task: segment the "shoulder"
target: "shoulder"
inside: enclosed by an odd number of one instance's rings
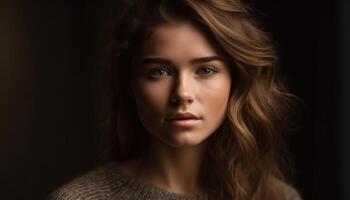
[[[111,193],[115,187],[115,181],[112,181],[112,175],[113,177],[112,168],[112,164],[106,164],[108,165],[101,166],[73,179],[67,183],[61,186],[52,192],[47,198],[49,200],[79,200],[102,199],[100,200],[108,199],[108,197]]]
[[[281,194],[285,200],[302,200],[301,196],[297,190],[296,188],[289,184],[283,181],[276,179],[273,181],[279,194]]]

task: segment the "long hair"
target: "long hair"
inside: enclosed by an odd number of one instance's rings
[[[227,115],[223,123],[211,138],[206,160],[203,167],[202,178],[208,188],[215,192],[215,199],[233,199],[237,200],[266,199],[280,199],[275,182],[284,179],[284,175],[281,169],[281,157],[280,153],[283,147],[281,129],[286,122],[285,117],[291,105],[293,97],[278,79],[276,69],[277,58],[273,43],[267,34],[261,28],[248,5],[239,0],[156,0],[150,1],[130,0],[118,11],[118,15],[113,18],[111,26],[111,38],[106,55],[106,92],[107,117],[105,125],[105,158],[109,160],[122,161],[141,156],[147,143],[147,135],[137,116],[136,107],[131,92],[131,77],[133,61],[137,55],[141,45],[158,25],[174,20],[185,21],[195,24],[217,44],[228,56],[232,73],[232,89],[228,105]]]

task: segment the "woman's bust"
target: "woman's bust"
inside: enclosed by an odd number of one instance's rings
[[[279,199],[300,200],[298,192],[284,180],[284,174],[280,167],[281,126],[284,122],[284,116],[293,96],[283,86],[276,74],[276,59],[275,50],[270,39],[258,26],[247,5],[238,0],[206,1],[183,0],[141,1],[129,1],[114,20],[105,78],[107,94],[106,149],[108,163],[75,179],[52,194],[51,199],[69,200],[74,199],[228,199],[242,200]]]

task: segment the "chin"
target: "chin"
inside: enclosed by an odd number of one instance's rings
[[[179,148],[194,147],[201,145],[205,140],[206,142],[206,137],[204,138],[195,137],[193,134],[193,133],[188,134],[186,133],[183,134],[165,141],[162,141],[169,145],[175,148]]]

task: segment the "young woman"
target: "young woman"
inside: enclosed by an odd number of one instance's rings
[[[248,6],[239,0],[181,0],[137,1],[129,1],[114,20],[114,28],[106,74],[109,103],[106,142],[106,157],[109,162],[70,182],[51,194],[49,198],[62,200],[79,199],[172,199],[276,200],[280,199],[297,200],[301,199],[297,191],[285,181],[281,167],[281,127],[285,122],[285,115],[293,96],[286,91],[276,76],[276,59],[275,50],[269,38],[259,27]]]

